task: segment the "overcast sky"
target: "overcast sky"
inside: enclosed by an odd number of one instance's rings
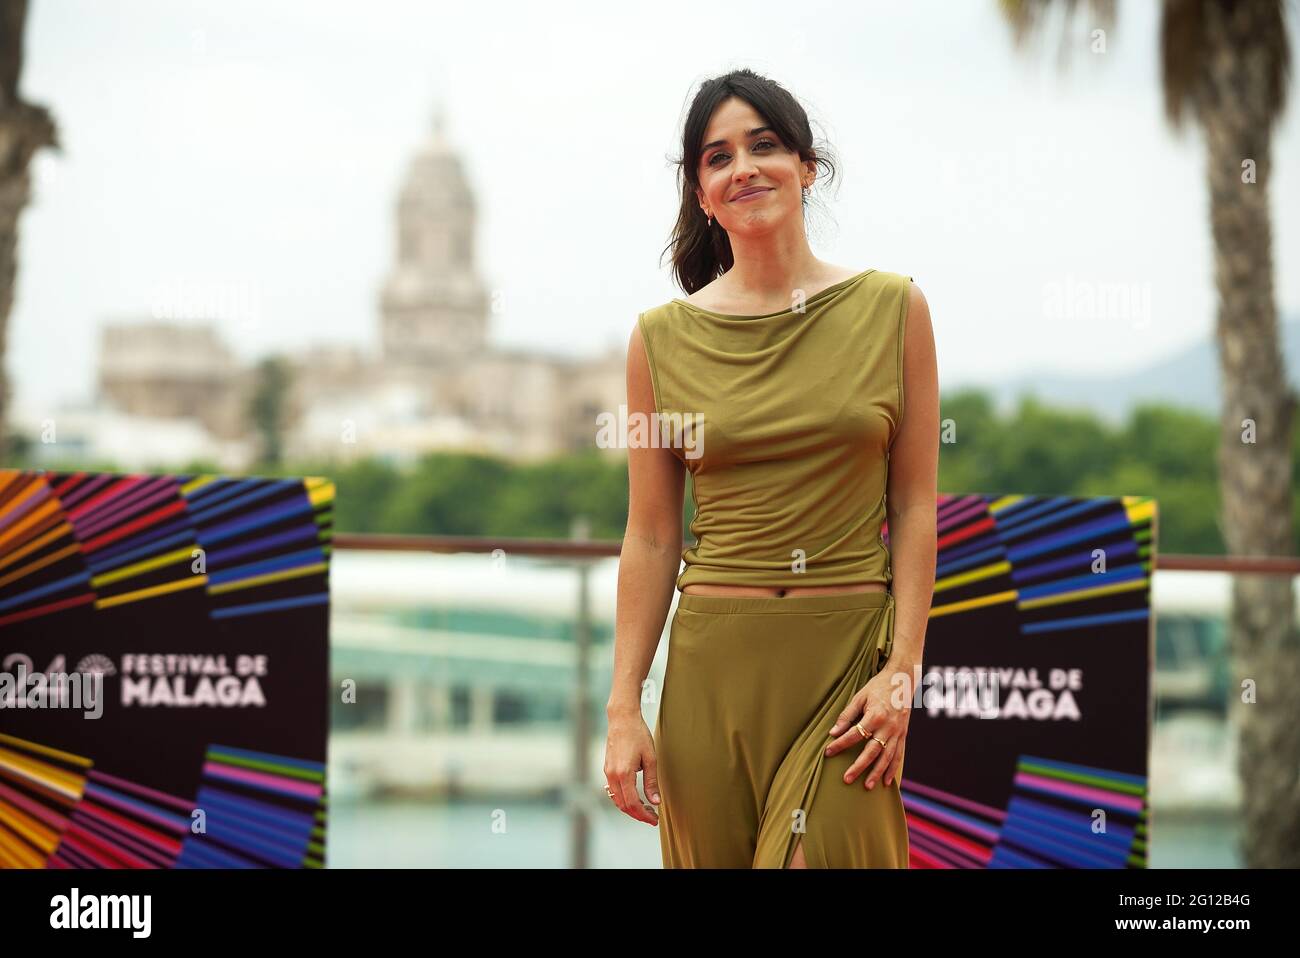
[[[689,97],[701,80],[741,65],[769,74],[799,97],[838,153],[840,186],[810,236],[816,255],[844,267],[911,274],[928,296],[936,331],[942,387],[1049,367],[1082,374],[1142,366],[1211,333],[1215,317],[1202,136],[1167,131],[1158,84],[1158,3],[1125,1],[1102,55],[1087,50],[1087,19],[1075,18],[1077,48],[1067,71],[1057,69],[1055,30],[1034,54],[1015,54],[993,0],[870,3],[622,4],[323,2],[319,0],[32,0],[26,41],[25,96],[52,109],[65,150],[35,164],[35,197],[21,224],[20,275],[7,358],[19,407],[40,415],[90,393],[101,322],[153,315],[186,291],[212,291],[230,312],[221,328],[242,358],[322,340],[376,344],[377,292],[393,255],[393,203],[408,160],[441,102],[479,203],[477,266],[487,286],[504,294],[491,336],[500,344],[582,355],[626,343],[638,312],[681,294],[660,260],[677,204],[672,165]],[[1272,198],[1277,301],[1284,314],[1300,308],[1300,153],[1293,106],[1275,135]],[[1125,284],[1150,310],[1128,317],[1055,309],[1053,296],[1082,285]]]

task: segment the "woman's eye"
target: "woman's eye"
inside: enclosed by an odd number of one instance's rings
[[[715,161],[722,157],[727,156],[725,153],[720,152],[713,154],[708,161],[709,166],[715,165]],[[769,139],[762,139],[755,144],[755,149],[765,144],[771,147],[776,147],[775,143]]]

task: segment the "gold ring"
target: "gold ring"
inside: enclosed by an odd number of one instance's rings
[[[887,747],[886,743],[877,738],[873,734],[872,739],[875,741],[881,746],[882,752]]]
[[[871,737],[862,727],[860,721],[853,726],[862,734],[864,740]]]

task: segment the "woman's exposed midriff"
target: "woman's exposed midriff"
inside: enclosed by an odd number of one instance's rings
[[[817,595],[848,594],[864,592],[887,591],[885,584],[875,582],[845,585],[777,587],[689,584],[681,591],[685,594],[712,595],[723,596],[732,595],[741,596],[786,597],[801,595]]]

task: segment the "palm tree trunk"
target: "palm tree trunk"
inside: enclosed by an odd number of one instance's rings
[[[18,220],[30,196],[29,164],[36,151],[43,147],[55,145],[55,127],[44,108],[22,102],[19,93],[27,0],[7,0],[0,4],[0,464],[8,457],[8,420],[10,389],[7,373],[7,328],[13,302],[16,281]]]
[[[1208,47],[1200,117],[1206,137],[1218,307],[1216,328],[1223,401],[1219,459],[1223,533],[1230,555],[1289,555],[1293,553],[1291,434],[1294,401],[1287,384],[1275,310],[1269,194],[1272,171],[1270,98],[1264,69],[1266,30],[1257,19],[1258,5],[1206,3],[1204,9]],[[1229,716],[1239,735],[1238,771],[1243,793],[1243,856],[1246,867],[1295,867],[1300,864],[1300,646],[1293,624],[1294,596],[1290,577],[1241,574],[1234,579],[1229,645],[1237,691],[1230,695]],[[1255,182],[1243,182],[1245,161],[1254,161]]]

